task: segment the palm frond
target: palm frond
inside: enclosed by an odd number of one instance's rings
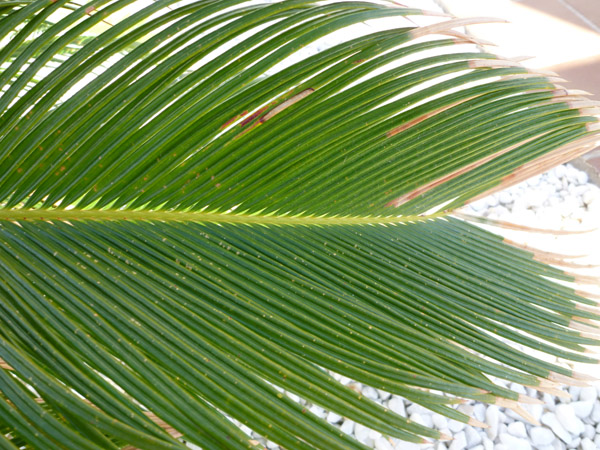
[[[461,422],[478,423],[451,406],[466,398],[518,408],[528,398],[492,382],[492,376],[548,391],[558,383],[581,382],[579,374],[516,350],[512,342],[573,361],[596,363],[584,350],[598,343],[584,328],[599,317],[590,306],[597,303],[556,282],[573,280],[573,276],[534,260],[530,252],[505,244],[501,238],[447,213],[455,207],[530,174],[537,160],[543,167],[578,155],[596,138],[597,119],[549,77],[481,51],[453,28],[484,20],[432,18],[432,13],[368,1],[323,3],[295,0],[267,3],[227,0],[178,1],[96,0],[84,3],[39,0],[7,2],[0,14],[0,133],[0,392],[0,442],[4,448],[185,448],[181,438],[207,449],[256,447],[256,443],[229,419],[233,419],[286,448],[365,448],[282,392],[290,392],[394,438],[415,442],[445,438],[441,433],[400,417],[335,381],[329,370],[403,397]],[[344,29],[351,37],[317,52],[312,49],[324,37]],[[360,24],[387,17],[400,26],[375,32]],[[406,16],[435,21],[418,28]]]

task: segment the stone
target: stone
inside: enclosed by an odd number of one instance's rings
[[[567,447],[569,449],[575,449],[579,447],[581,441],[581,437],[578,437],[574,439],[573,440]]]
[[[348,435],[352,435],[354,431],[354,427],[355,423],[351,420],[347,419],[345,419],[340,428],[341,431]]]
[[[342,416],[339,415],[332,411],[328,413],[326,418],[327,422],[331,423],[332,424],[338,423],[342,421]]]
[[[498,194],[498,199],[500,204],[505,205],[505,206],[511,204],[513,201],[513,197],[511,193],[506,191],[503,191]]]
[[[398,442],[395,446],[395,450],[422,450],[422,447],[418,444],[413,443],[409,442],[399,441]]]
[[[487,207],[493,207],[498,206],[499,202],[497,197],[493,195],[490,196],[486,198],[487,203]]]
[[[582,388],[578,386],[570,386],[568,389],[568,391],[571,397],[571,402],[575,402],[575,401],[579,400],[580,393]]]
[[[275,443],[271,441],[267,440],[266,445],[267,448],[272,450],[275,449],[279,448],[278,444]]]
[[[378,395],[379,393],[379,398],[384,401],[388,400],[391,396],[391,393],[378,389],[377,388]]]
[[[544,445],[549,445],[554,441],[555,437],[554,433],[548,428],[542,427],[532,427],[529,433],[531,438],[532,444],[537,447]]]
[[[584,425],[582,421],[578,418],[573,407],[569,404],[562,404],[557,406],[555,411],[557,419],[563,427],[567,431],[574,435],[580,435],[584,430]]]
[[[483,444],[484,450],[494,450],[494,445],[493,441],[484,436],[483,439]]]
[[[491,440],[495,439],[497,435],[499,426],[499,411],[498,407],[494,405],[490,405],[486,410],[486,423],[488,426],[486,433]]]
[[[587,438],[582,439],[581,444],[581,449],[584,450],[595,450],[597,449],[596,445],[591,439],[586,437]]]
[[[593,439],[595,437],[596,433],[596,431],[593,425],[587,424],[586,423],[584,431],[582,435],[585,438]]]
[[[471,448],[478,445],[482,442],[482,437],[473,427],[469,426],[467,426],[464,431],[465,432],[466,440],[467,443],[466,448],[470,449]]]
[[[382,437],[379,437],[375,442],[375,449],[378,450],[394,450],[392,445],[391,444],[388,440]]]
[[[432,415],[432,421],[435,428],[439,430],[443,429],[448,428],[448,419],[440,414],[436,413]]]
[[[389,400],[388,404],[388,408],[395,413],[403,417],[407,417],[405,406],[403,401],[400,397],[393,395],[391,399]]]
[[[527,439],[518,438],[507,433],[501,433],[499,436],[500,442],[505,445],[511,450],[532,450],[531,445]]]
[[[317,405],[312,405],[309,410],[311,412],[320,418],[325,418],[327,413],[326,412],[323,408]]]
[[[414,403],[413,403],[407,407],[406,410],[409,415],[414,414],[412,413],[427,414],[431,414],[431,411],[424,407],[418,404]]]
[[[589,189],[582,195],[582,199],[584,203],[584,204],[588,206],[593,203],[596,202],[599,196],[599,190],[597,189]]]
[[[291,400],[297,403],[300,403],[300,397],[297,395],[291,392],[287,391],[286,394]]]
[[[580,392],[579,399],[581,401],[590,401],[594,402],[598,397],[598,394],[596,388],[592,386],[587,386],[589,387],[583,387]]]
[[[544,405],[538,404],[525,404],[521,406],[526,410],[526,411],[530,413],[533,418],[538,422],[540,421],[541,417],[544,412]]]
[[[594,401],[578,401],[570,403],[570,404],[574,411],[576,416],[581,419],[587,418],[591,413],[593,409],[594,405]]]
[[[421,425],[425,426],[429,428],[433,427],[433,421],[430,414],[424,414],[414,413],[410,415],[410,420]]]
[[[527,394],[527,392],[524,386],[520,384],[512,382],[510,385],[510,389],[520,394]]]
[[[554,411],[555,407],[555,398],[551,395],[547,393],[543,393],[543,400],[545,405],[548,410],[553,411]]]
[[[478,403],[474,405],[473,410],[473,416],[478,420],[481,422],[485,422],[485,412],[486,408],[484,404],[480,403]]]
[[[370,447],[373,445],[373,441],[370,437],[370,429],[358,423],[355,423],[354,430],[354,435],[357,440]]]
[[[514,422],[508,425],[508,433],[512,435],[513,436],[521,438],[527,438],[527,431],[523,422],[517,421]]]
[[[449,422],[448,427],[453,434],[461,432],[465,428],[466,424],[457,421],[450,418]]]
[[[378,439],[382,437],[382,436],[381,432],[375,430],[371,430],[369,434],[369,436],[372,440],[376,441]]]
[[[372,400],[375,400],[379,398],[379,397],[378,393],[376,389],[370,386],[364,386],[361,392],[366,397]]]
[[[464,450],[466,447],[467,442],[466,437],[466,435],[464,431],[460,431],[454,435],[454,439],[451,443],[449,449],[450,450]]]
[[[572,439],[571,435],[569,433],[561,424],[554,413],[546,413],[542,415],[541,422],[552,430],[556,436],[566,443],[570,443]]]
[[[582,185],[586,184],[589,180],[589,177],[586,172],[580,171],[579,170],[576,176],[576,180],[577,184]]]

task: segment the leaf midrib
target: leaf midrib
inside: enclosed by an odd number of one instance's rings
[[[315,216],[310,214],[289,216],[284,214],[236,213],[232,212],[228,213],[197,211],[150,210],[72,209],[0,209],[0,222],[5,221],[15,222],[22,221],[57,221],[70,222],[82,220],[89,221],[148,221],[171,222],[201,222],[251,224],[264,225],[346,225],[400,224],[433,219],[446,215],[441,213],[424,216],[411,215],[403,216]]]

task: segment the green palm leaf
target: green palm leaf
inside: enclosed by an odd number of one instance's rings
[[[533,260],[533,256],[446,212],[488,191],[522,179],[584,151],[595,136],[596,120],[576,97],[554,85],[552,79],[477,50],[454,28],[472,21],[450,20],[419,29],[402,17],[427,15],[422,11],[369,2],[322,3],[294,0],[264,4],[235,0],[174,1],[96,0],[81,5],[63,0],[7,1],[0,9],[0,142],[0,394],[1,448],[185,448],[179,437],[208,449],[253,447],[257,444],[228,419],[233,418],[285,448],[364,448],[281,392],[288,391],[392,437],[415,442],[444,438],[440,433],[396,415],[336,382],[328,370],[398,395],[462,422],[477,423],[451,406],[466,398],[516,407],[527,399],[490,381],[489,375],[546,390],[556,382],[576,381],[577,374],[515,350],[510,341],[574,361],[596,362],[582,352],[598,342],[579,329],[597,316],[590,301],[554,281],[573,277]],[[379,18],[393,18],[405,27],[357,35],[315,55],[302,50],[329,33]]]

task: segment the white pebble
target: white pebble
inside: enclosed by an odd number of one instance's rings
[[[581,437],[576,437],[568,446],[567,444],[567,448],[572,449],[578,448],[581,442]]]
[[[546,407],[549,411],[554,411],[555,407],[555,398],[551,395],[547,393],[543,393],[543,400]]]
[[[485,430],[488,436],[492,441],[496,438],[498,432],[499,422],[499,411],[498,407],[494,405],[490,405],[486,410],[486,422],[489,427]]]
[[[375,400],[379,398],[379,397],[378,393],[376,389],[370,386],[364,386],[361,392],[366,397],[372,400]]]
[[[317,405],[312,405],[309,410],[314,414],[319,417],[321,418],[325,418],[326,415],[326,411],[321,407]]]
[[[431,428],[433,425],[433,421],[431,417],[431,415],[427,414],[414,413],[410,415],[410,420],[421,425]]]
[[[466,424],[457,421],[450,418],[449,422],[448,427],[452,432],[453,433],[458,433],[465,429]]]
[[[583,387],[580,392],[579,399],[581,401],[590,401],[594,402],[597,398],[597,392],[596,388],[592,386],[587,386],[589,387]]]
[[[483,440],[483,444],[484,450],[493,450],[494,448],[494,446],[493,441],[484,436]]]
[[[267,440],[266,445],[266,447],[270,449],[274,449],[279,448],[278,444],[275,443],[269,440]]]
[[[375,442],[375,449],[378,450],[393,450],[392,446],[388,440],[382,437],[379,437]]]
[[[577,386],[570,386],[568,389],[568,391],[571,397],[570,401],[574,402],[575,401],[579,400],[579,396],[582,389],[581,387]]]
[[[351,383],[353,381],[349,378],[344,376],[341,376],[339,380],[339,382],[343,385],[347,385]]]
[[[469,426],[467,426],[464,431],[466,436],[467,446],[469,449],[481,443],[482,441],[482,437],[473,427]]]
[[[592,439],[595,437],[596,433],[596,431],[593,425],[587,424],[585,426],[584,432],[582,436],[587,438]]]
[[[498,206],[499,202],[497,197],[496,199],[496,196],[492,195],[486,198],[488,207],[493,207]]]
[[[539,422],[544,411],[544,406],[539,404],[524,404],[523,407],[527,412],[529,412],[534,419]]]
[[[582,185],[586,184],[589,180],[588,174],[582,171],[579,171],[576,176],[576,180],[577,184]]]
[[[338,423],[342,420],[342,416],[339,415],[332,411],[327,414],[327,419],[326,417],[327,422],[331,423],[332,424]]]
[[[582,421],[577,417],[573,408],[570,404],[561,404],[556,407],[556,417],[562,426],[569,432],[574,435],[580,435],[584,430],[584,425]]]
[[[422,450],[422,448],[420,444],[413,443],[400,441],[396,444],[395,449],[398,450]]]
[[[362,425],[363,424],[356,423],[354,427],[354,436],[355,436],[357,440],[368,446],[372,446],[373,442],[369,435],[371,430],[368,428]]]
[[[501,443],[507,446],[511,450],[532,450],[531,445],[528,440],[524,439],[518,438],[507,433],[501,433],[499,436]]]
[[[418,404],[414,403],[413,403],[405,409],[407,411],[409,415],[414,413],[425,414],[431,414],[431,411],[424,407]]]
[[[508,205],[512,203],[513,201],[513,197],[511,193],[507,191],[503,191],[499,193],[498,198],[500,204],[504,205]]]
[[[532,444],[536,447],[546,445],[550,445],[554,441],[555,437],[554,433],[550,429],[543,427],[533,427],[530,431],[530,435]]]
[[[353,434],[354,428],[355,423],[351,420],[347,419],[345,419],[340,428],[341,431],[348,435],[349,435]]]
[[[572,439],[569,433],[561,424],[554,413],[545,413],[542,417],[541,422],[552,430],[556,436],[566,443],[570,443]]]
[[[593,203],[596,202],[599,196],[599,190],[597,189],[589,189],[583,194],[582,198],[583,202],[588,206]]]
[[[391,396],[391,393],[378,389],[377,388],[378,395],[379,393],[379,398],[384,401],[388,400]]]
[[[560,165],[556,167],[552,171],[555,177],[560,178],[564,176],[565,176],[567,171],[565,166],[564,165]]]
[[[510,389],[520,394],[527,394],[527,392],[524,386],[520,384],[514,382],[510,384]]]
[[[286,394],[291,400],[297,403],[301,402],[300,401],[300,397],[297,395],[293,393],[288,391]]]
[[[523,423],[524,422],[516,421],[508,425],[508,433],[512,435],[513,436],[521,438],[527,438],[527,432],[525,426]]]
[[[591,415],[591,420],[595,423],[599,423],[600,421],[600,402],[596,401],[598,402],[595,402]]]
[[[591,413],[594,406],[594,401],[578,401],[570,403],[570,405],[573,409],[575,413],[578,418],[583,419],[587,418]]]
[[[586,437],[582,440],[580,445],[582,450],[596,450],[596,445],[591,439]]]
[[[481,422],[485,422],[485,409],[486,411],[485,405],[481,403],[478,403],[474,405],[473,410],[473,415],[475,418]]]
[[[440,414],[436,413],[432,415],[432,421],[435,428],[439,430],[443,429],[448,428],[448,419]]]
[[[372,440],[376,441],[378,439],[382,437],[382,435],[379,431],[373,430],[371,430],[369,434],[369,436]]]
[[[461,431],[454,435],[454,439],[451,443],[449,449],[450,450],[463,450],[465,449],[467,444],[466,435],[464,431]]]
[[[403,400],[399,397],[394,395],[389,401],[388,404],[388,408],[393,412],[403,417],[406,417],[406,413],[405,406]]]

